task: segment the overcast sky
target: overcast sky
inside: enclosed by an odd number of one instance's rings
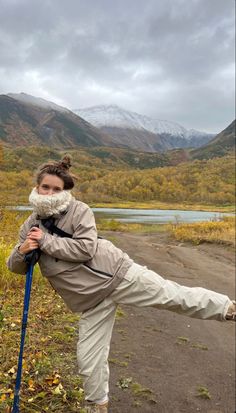
[[[218,132],[226,127],[234,118],[234,0],[145,0],[49,0],[0,0],[0,93],[14,93],[23,92],[50,100],[71,109],[103,104],[116,104],[127,109],[156,118],[175,121],[186,127],[212,132]]]

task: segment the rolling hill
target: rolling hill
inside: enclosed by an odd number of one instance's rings
[[[85,170],[92,168],[112,170],[121,169],[149,169],[166,166],[174,166],[189,160],[188,152],[183,150],[174,150],[163,153],[152,153],[130,150],[121,148],[103,147],[93,147],[89,148],[83,147],[71,148],[66,150],[53,148],[43,145],[41,146],[30,146],[8,147],[4,147],[0,156],[0,171],[20,171],[23,169],[34,171],[38,165],[48,160],[59,160],[65,152],[70,153],[73,158],[73,164],[75,168]]]

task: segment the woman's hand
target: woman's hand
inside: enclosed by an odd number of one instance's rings
[[[44,234],[44,233],[40,228],[36,227],[32,227],[28,233],[27,235],[27,239],[29,240],[40,241],[42,238]]]
[[[20,253],[25,254],[26,254],[31,251],[38,248],[39,246],[37,241],[35,240],[30,239],[26,239],[21,245],[18,249]]]
[[[19,252],[25,254],[35,249],[39,248],[39,242],[42,238],[44,233],[43,232],[42,230],[36,227],[32,227],[30,231],[28,232],[26,240],[23,242],[19,248]]]

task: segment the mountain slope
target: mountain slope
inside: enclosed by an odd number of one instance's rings
[[[112,136],[113,140],[117,145],[121,145],[132,150],[136,150],[148,152],[162,152],[173,147],[171,146],[165,138],[153,133],[143,129],[138,129],[122,128],[105,126],[98,129],[103,132]]]
[[[116,146],[111,137],[91,125],[72,112],[64,112],[56,110],[50,108],[46,108],[20,102],[20,101],[5,95],[0,95],[0,141],[6,145],[22,146],[25,145],[46,145],[61,148],[71,148],[79,145],[87,147],[96,146]]]
[[[231,152],[235,151],[235,137],[236,121],[234,120],[230,125],[221,132],[213,139],[206,145],[198,149],[193,150],[189,153],[192,159],[210,159],[214,157],[221,157],[226,155]]]
[[[14,99],[18,100],[23,103],[41,107],[45,109],[53,109],[62,112],[69,112],[69,109],[66,108],[56,104],[53,102],[37,97],[21,92],[22,93],[9,93],[6,95]]]
[[[215,135],[193,130],[187,130],[182,126],[175,122],[154,119],[137,113],[125,110],[115,105],[103,105],[82,109],[75,109],[74,112],[89,122],[103,131],[110,134],[113,138],[122,142],[130,147],[136,145],[136,149],[154,151],[175,148],[197,147],[207,143]]]

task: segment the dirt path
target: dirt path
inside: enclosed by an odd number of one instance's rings
[[[110,368],[111,372],[110,389],[111,402],[109,413],[171,413],[193,412],[212,413],[235,413],[235,355],[234,350],[235,324],[231,322],[221,323],[214,321],[195,320],[166,311],[161,311],[154,309],[138,309],[122,306],[124,314],[116,322],[113,334],[110,356]],[[190,286],[200,286],[212,289],[226,294],[233,298],[235,294],[234,281],[234,252],[226,247],[205,244],[198,246],[177,243],[169,239],[167,234],[144,235],[112,233],[105,233],[111,237],[115,244],[127,252],[138,263],[147,265],[151,269],[172,280]],[[199,397],[198,387],[204,388],[203,393],[211,398]]]

